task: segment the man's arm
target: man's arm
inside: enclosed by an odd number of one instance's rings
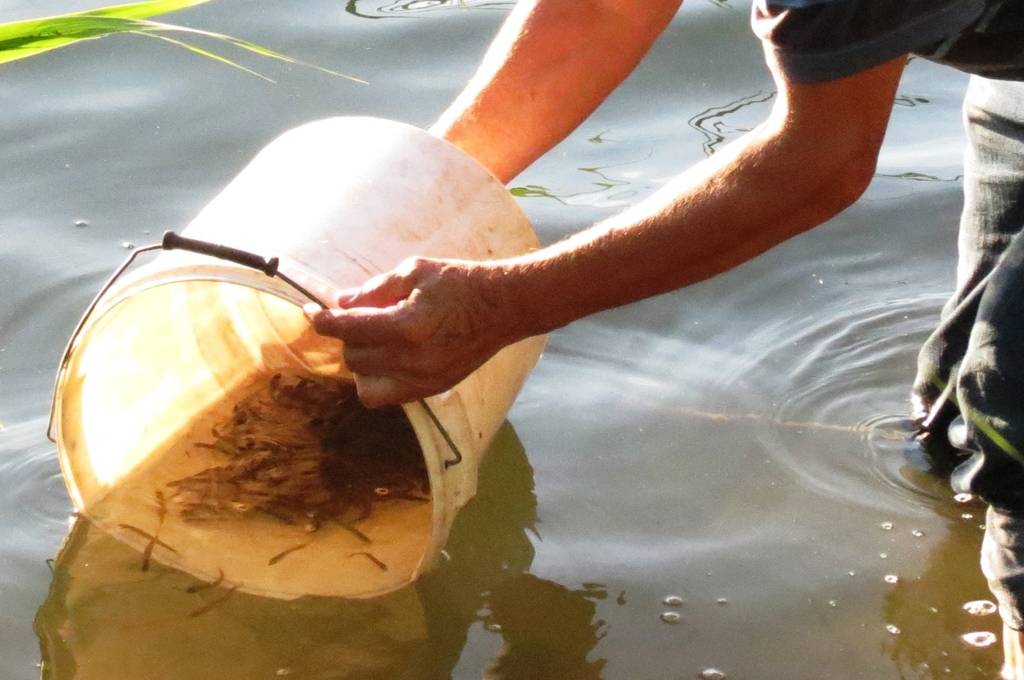
[[[794,84],[775,72],[779,95],[767,121],[703,162],[696,164],[642,203],[591,228],[539,252],[498,265],[510,280],[503,301],[527,327],[528,335],[546,332],[586,315],[684,287],[730,269],[788,239],[830,219],[858,199],[872,179],[905,59],[900,58],[868,71],[829,83]]]
[[[680,288],[723,272],[834,216],[860,196],[872,178],[905,59],[901,57],[863,73],[824,84],[794,84],[775,71],[779,94],[770,117],[764,124],[695,166],[639,205],[557,244],[522,257],[492,263],[414,259],[339,298],[339,309],[314,316],[316,330],[344,340],[346,364],[356,375],[360,398],[368,405],[405,402],[450,388],[501,348],[520,339],[558,328],[586,315]]]
[[[431,130],[476,158],[502,181],[506,183],[574,130],[634,69],[676,13],[682,0],[519,0],[486,54],[477,74]]]

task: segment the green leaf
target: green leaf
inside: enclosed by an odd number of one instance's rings
[[[139,34],[160,39],[189,50],[206,57],[213,59],[242,70],[268,81],[272,83],[275,81],[259,73],[218,55],[188,43],[153,33],[143,32],[139,32]]]
[[[149,31],[173,31],[184,32],[207,37],[227,42],[241,48],[263,56],[315,69],[319,71],[351,80],[366,85],[366,81],[311,64],[307,63],[243,40],[226,35],[199,29],[189,28],[150,21],[145,21],[145,25],[149,27]]]
[[[150,1],[101,8],[58,16],[12,22],[0,24],[0,63],[20,59],[86,39],[98,37],[112,33],[139,30],[138,20],[204,3],[211,0],[148,0]]]
[[[77,13],[81,15],[98,16],[107,16],[138,19],[172,12],[208,2],[211,0],[146,0],[148,1],[113,6]]]
[[[152,21],[148,17],[173,11],[204,3],[211,0],[151,0],[144,2],[114,6],[59,16],[0,24],[0,64],[31,56],[83,40],[97,38],[116,33],[133,33],[156,37],[194,52],[240,69],[272,82],[272,80],[227,58],[200,47],[158,34],[165,32],[183,32],[227,42],[239,48],[267,57],[307,67],[364,84],[366,81],[297,60],[247,41],[218,33]]]

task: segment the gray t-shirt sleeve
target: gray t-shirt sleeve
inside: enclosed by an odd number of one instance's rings
[[[986,0],[754,0],[752,11],[752,29],[775,56],[785,75],[795,82],[823,82],[848,76],[882,64],[897,57],[934,46],[959,34],[985,12]]]

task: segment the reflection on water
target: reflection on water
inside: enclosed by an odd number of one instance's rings
[[[595,601],[608,596],[601,584],[586,584],[577,590],[528,574],[535,550],[526,532],[535,532],[536,512],[532,470],[511,425],[505,424],[480,467],[478,494],[457,517],[445,554],[435,569],[417,583],[385,596],[362,600],[305,597],[287,601],[244,594],[157,564],[145,565],[137,552],[99,532],[89,521],[79,518],[55,562],[49,597],[38,611],[35,624],[43,654],[43,678],[49,680],[222,679],[293,676],[303,678],[448,678],[461,657],[470,627],[480,624],[503,640],[503,647],[484,672],[492,680],[599,678],[605,661],[588,658],[602,636],[603,621],[595,620]]]
[[[510,193],[517,198],[550,198],[565,204],[569,204],[571,199],[609,192],[629,185],[628,181],[613,178],[603,173],[609,168],[590,168],[580,167],[578,171],[595,175],[598,179],[590,183],[597,189],[587,191],[566,193],[556,193],[544,186],[532,184],[510,188]],[[618,201],[627,199],[635,195],[637,191],[625,190],[608,194],[606,198],[611,201]]]
[[[595,611],[594,599],[606,599],[607,593],[599,584],[586,584],[582,590],[571,590],[559,584],[544,580],[530,574],[523,574],[494,589],[488,600],[487,627],[499,631],[505,643],[498,656],[484,673],[485,680],[536,680],[540,679],[595,680],[601,678],[606,659],[588,660],[588,656],[603,636],[604,621],[594,621]]]
[[[900,94],[894,99],[894,105],[898,106],[913,107],[923,104],[931,103],[928,98],[917,95]]]
[[[877,173],[875,176],[918,181],[956,182],[958,183],[963,179],[963,175],[959,175],[949,178],[944,178],[938,177],[924,173],[909,171],[907,172],[891,174],[883,173]]]
[[[992,597],[978,571],[978,555],[983,535],[984,508],[978,504],[962,504],[948,501],[931,503],[934,511],[945,519],[944,536],[931,550],[923,568],[915,578],[897,580],[885,596],[882,614],[892,633],[885,646],[887,653],[899,669],[902,677],[933,678],[955,678],[959,680],[988,680],[995,677],[1001,660],[1001,647],[984,643],[997,639],[1002,622],[989,601]]]
[[[626,153],[635,156],[621,162],[603,164],[599,166],[577,167],[577,171],[584,174],[583,180],[588,184],[586,189],[576,191],[558,190],[535,184],[509,187],[510,193],[517,198],[551,198],[565,205],[584,203],[595,203],[595,198],[606,204],[618,205],[636,196],[638,191],[630,187],[632,178],[638,174],[637,169],[623,171],[622,168],[639,165],[651,157],[652,152],[649,148],[641,157],[619,148],[619,155]],[[586,142],[602,145],[606,144],[613,145],[620,144],[617,140],[607,138],[608,130],[589,137]]]
[[[509,0],[412,0],[385,2],[378,0],[348,0],[345,11],[352,15],[364,18],[385,18],[391,16],[405,16],[439,10],[454,9],[492,9],[509,10],[515,3]]]
[[[689,126],[703,135],[706,139],[702,145],[705,155],[711,156],[721,144],[744,132],[748,131],[765,118],[766,108],[756,106],[770,101],[775,98],[776,92],[759,92],[722,105],[709,108],[692,117],[687,121]],[[755,116],[749,126],[743,126],[732,119],[740,112],[748,113],[745,109],[754,106]]]

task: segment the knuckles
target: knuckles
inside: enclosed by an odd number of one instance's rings
[[[369,406],[390,403],[403,403],[450,389],[490,356],[488,339],[479,330],[486,327],[487,306],[473,285],[472,265],[468,263],[410,256],[389,272],[380,275],[365,284],[356,303],[388,306],[386,323],[376,327],[371,336],[361,333],[356,346],[345,345],[345,364],[357,377],[361,400]]]

